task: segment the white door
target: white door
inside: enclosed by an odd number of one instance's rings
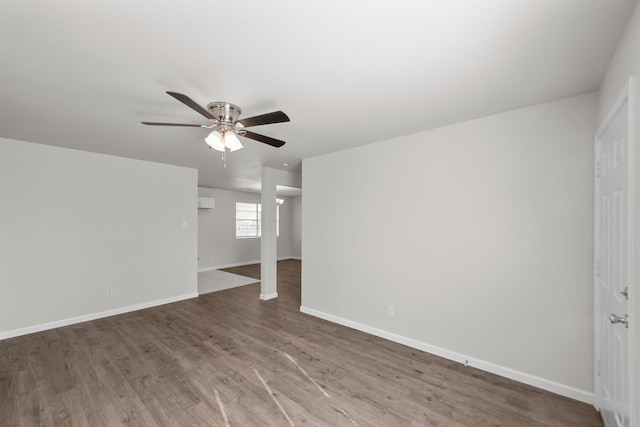
[[[632,143],[630,137],[630,89],[634,88],[631,80],[625,95],[621,96],[613,110],[600,127],[595,137],[596,175],[595,188],[595,290],[596,396],[596,407],[600,408],[606,427],[631,427],[632,402],[631,357],[629,319],[629,288],[632,284],[632,267],[633,223],[631,199]]]

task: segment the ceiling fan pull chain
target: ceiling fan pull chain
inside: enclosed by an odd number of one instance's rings
[[[224,168],[226,168],[227,167],[226,162],[226,148],[225,151],[222,152],[222,159]]]

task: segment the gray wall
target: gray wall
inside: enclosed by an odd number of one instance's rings
[[[592,286],[593,136],[595,128],[596,94],[592,94],[514,111],[304,160],[302,225],[303,237],[302,309],[313,314],[355,324],[449,354],[467,357],[499,373],[588,400],[593,392]],[[387,315],[387,306],[394,306],[395,318]]]
[[[196,170],[0,138],[0,333],[137,305],[197,295],[196,255],[197,239],[196,197],[197,177]],[[107,289],[113,289],[113,295],[107,298]]]
[[[202,270],[249,263],[260,262],[260,239],[235,239],[235,202],[260,203],[261,194],[199,187],[197,195],[215,197],[215,209],[198,209],[198,255],[200,259],[197,267]],[[284,204],[280,207],[280,236],[277,241],[278,249],[278,258],[287,258],[293,256],[292,247],[292,208],[291,197],[278,197],[285,200]]]

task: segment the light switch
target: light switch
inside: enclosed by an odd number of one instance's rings
[[[184,227],[185,229],[188,228],[188,220],[187,222],[186,220],[182,222],[183,229]]]

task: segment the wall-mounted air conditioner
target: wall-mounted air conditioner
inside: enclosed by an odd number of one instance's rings
[[[215,208],[215,198],[211,197],[207,197],[199,196],[198,199],[198,209],[211,209]]]

